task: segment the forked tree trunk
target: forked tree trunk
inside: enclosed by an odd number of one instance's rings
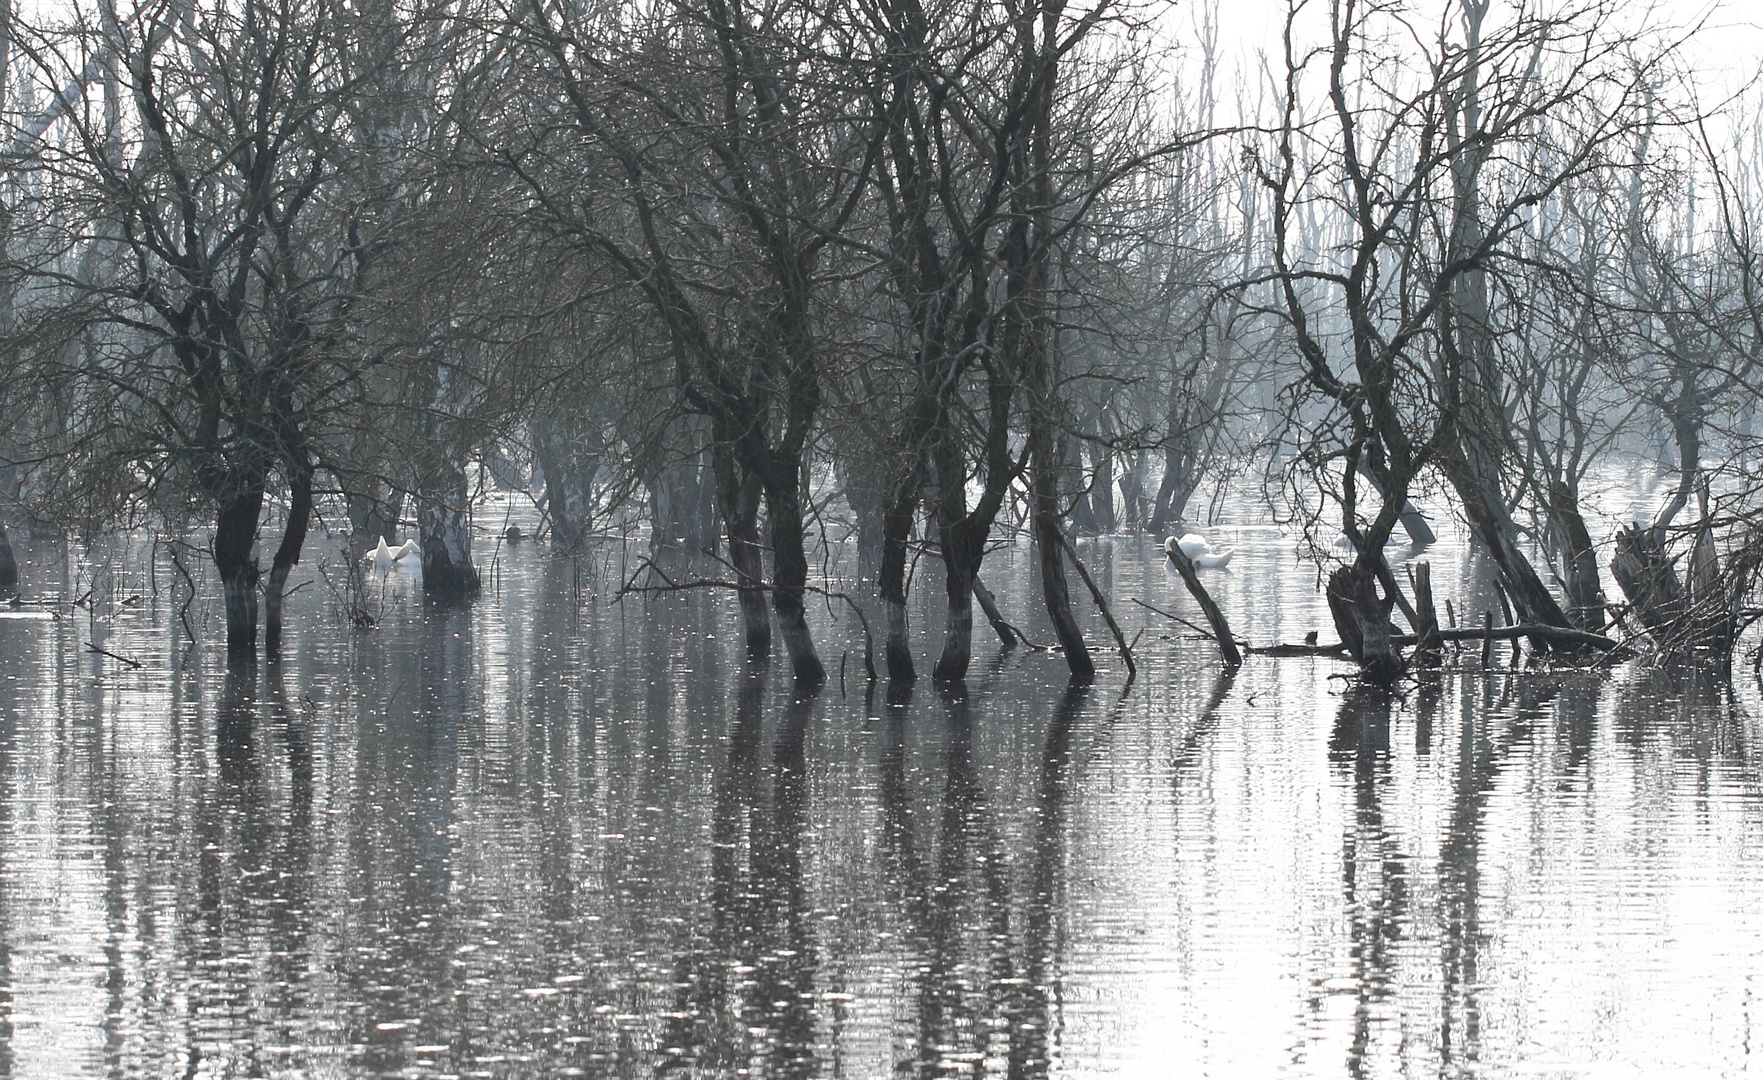
[[[272,559],[272,564],[265,586],[264,611],[266,652],[277,652],[281,645],[283,625],[283,604],[286,582],[293,568],[298,562],[308,530],[313,506],[313,474],[310,468],[297,471],[291,480],[290,506],[282,540]]]
[[[253,657],[256,648],[259,610],[258,589],[260,574],[255,548],[264,495],[264,477],[236,478],[233,494],[221,502],[217,515],[213,546],[215,566],[222,583],[228,653],[233,660]]]

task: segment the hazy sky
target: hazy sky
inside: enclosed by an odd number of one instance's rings
[[[1755,75],[1763,58],[1763,0],[1616,0],[1622,15],[1650,28],[1680,27],[1686,32],[1700,22],[1702,29],[1690,44],[1686,58],[1706,79],[1704,89],[1712,94],[1736,87]],[[1221,37],[1225,43],[1251,52],[1258,47],[1274,48],[1286,5],[1285,0],[1218,0]],[[1174,14],[1178,25],[1189,23],[1205,0],[1177,0]],[[1446,0],[1422,0],[1415,6],[1421,10],[1441,8]],[[1311,6],[1321,13],[1328,0],[1311,0]],[[1496,10],[1510,7],[1513,0],[1495,0]]]

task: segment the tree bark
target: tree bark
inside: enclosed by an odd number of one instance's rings
[[[774,572],[772,604],[796,680],[809,683],[825,682],[826,672],[817,655],[806,620],[806,587],[808,576],[800,479],[803,467],[799,461],[781,471],[788,475],[772,477],[765,490]]]
[[[720,441],[713,449],[713,459],[717,480],[719,509],[727,536],[729,561],[735,572],[738,600],[747,650],[753,658],[769,653],[771,641],[771,617],[765,601],[763,555],[758,528],[761,489],[758,478],[743,470],[734,457],[732,447]]]
[[[1379,596],[1377,575],[1362,555],[1352,565],[1339,567],[1331,573],[1327,584],[1326,597],[1335,625],[1343,643],[1360,667],[1363,679],[1375,685],[1392,686],[1402,673],[1402,663],[1393,643],[1390,613],[1394,606],[1393,598]]]
[[[264,476],[235,477],[234,493],[221,501],[218,511],[213,546],[215,565],[222,584],[229,659],[238,660],[254,656],[257,640],[259,606],[258,593],[260,570],[255,552],[259,523],[265,492]]]
[[[906,585],[908,542],[917,502],[916,498],[895,495],[881,509],[881,552],[878,571],[878,592],[886,610],[885,663],[890,680],[909,682],[916,678],[909,633]]]
[[[1601,587],[1595,547],[1579,507],[1577,492],[1565,479],[1553,479],[1549,485],[1547,514],[1550,531],[1561,566],[1568,606],[1567,615],[1572,625],[1582,630],[1597,631],[1604,628],[1606,600]]]
[[[308,530],[313,506],[313,472],[309,466],[303,469],[295,469],[290,482],[290,506],[282,540],[275,553],[265,587],[264,606],[266,651],[273,654],[280,649],[283,629],[283,604],[285,584],[293,568],[298,562]]]

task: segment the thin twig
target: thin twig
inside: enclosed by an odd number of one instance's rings
[[[87,642],[85,647],[92,652],[108,657],[126,664],[132,669],[138,669],[143,666],[141,662],[109,651],[97,646],[91,642]]]

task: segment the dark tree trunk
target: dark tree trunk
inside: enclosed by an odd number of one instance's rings
[[[350,555],[357,562],[374,550],[382,538],[390,544],[397,542],[397,531],[403,507],[404,494],[394,491],[382,498],[378,495],[378,484],[373,495],[351,493],[345,496],[351,528]]]
[[[1550,481],[1547,514],[1550,530],[1562,571],[1568,605],[1567,616],[1574,627],[1594,632],[1602,630],[1605,624],[1605,598],[1601,586],[1595,547],[1578,505],[1577,492],[1564,479]]]
[[[257,640],[259,606],[258,593],[260,571],[255,552],[259,523],[265,492],[265,478],[261,476],[236,477],[233,493],[219,505],[213,545],[215,566],[222,582],[228,652],[233,659],[254,657]]]
[[[430,600],[445,604],[467,601],[475,597],[481,589],[481,578],[471,556],[469,515],[463,506],[444,499],[430,497],[423,509],[420,525],[420,544],[425,594]]]
[[[996,598],[980,578],[976,576],[973,582],[973,594],[989,623],[1000,638],[1003,648],[1010,649],[1016,645],[1021,635],[1003,616],[996,602]]]
[[[947,616],[943,648],[933,671],[933,678],[940,682],[964,681],[971,659],[973,620],[973,588],[982,560],[986,530],[964,520],[953,527],[945,526],[942,531],[947,601]]]
[[[272,559],[271,569],[266,582],[264,603],[266,652],[274,653],[280,649],[283,626],[283,603],[285,586],[292,569],[298,562],[308,530],[313,506],[313,471],[309,468],[295,470],[290,482],[290,504],[282,540]]]
[[[1038,509],[1034,515],[1034,533],[1039,556],[1041,579],[1047,609],[1057,637],[1064,651],[1073,682],[1088,683],[1095,679],[1095,665],[1073,611],[1064,561],[1064,545],[1056,515]]]
[[[1413,661],[1419,668],[1437,668],[1442,661],[1442,641],[1432,587],[1429,563],[1422,561],[1415,568],[1414,580],[1415,606],[1418,616],[1415,628],[1416,643],[1413,654]]]
[[[1402,664],[1394,645],[1390,614],[1394,606],[1393,598],[1379,595],[1377,572],[1362,555],[1353,564],[1337,568],[1328,579],[1326,597],[1337,631],[1367,682],[1386,687],[1394,684],[1402,673]]]
[[[19,591],[19,576],[15,556],[3,523],[0,523],[0,598],[17,595]]]
[[[1573,625],[1518,545],[1517,530],[1489,463],[1475,464],[1462,454],[1452,454],[1444,470],[1458,497],[1473,534],[1489,552],[1498,568],[1501,585],[1514,604],[1517,621],[1566,628]],[[1546,649],[1548,644],[1538,641],[1536,646]]]
[[[857,542],[858,578],[865,580],[878,580],[881,574],[887,531],[886,517],[890,508],[890,500],[884,468],[875,463],[862,461],[842,461],[839,468],[844,494],[853,516]]]
[[[881,513],[881,553],[879,569],[878,592],[886,610],[885,662],[890,680],[913,681],[916,676],[909,635],[906,583],[909,539],[917,502],[916,498],[896,496],[888,500]]]
[[[1150,528],[1155,535],[1171,529],[1176,521],[1183,519],[1187,505],[1198,486],[1198,477],[1192,473],[1192,461],[1186,453],[1172,447],[1167,451],[1165,467],[1151,515]]]
[[[759,538],[758,519],[761,497],[761,488],[758,478],[745,471],[734,458],[732,448],[725,442],[714,447],[713,456],[717,479],[719,508],[727,535],[729,561],[734,571],[746,645],[750,656],[762,656],[769,652],[771,641],[771,618],[765,602],[763,548]]]
[[[810,683],[824,682],[827,674],[817,655],[806,620],[806,587],[809,569],[806,554],[800,477],[804,467],[798,463],[791,463],[765,489],[774,572],[772,604],[796,680]]]
[[[1147,524],[1145,475],[1148,461],[1148,451],[1140,450],[1131,456],[1131,465],[1122,472],[1120,482],[1122,496],[1119,526],[1136,531]]]

